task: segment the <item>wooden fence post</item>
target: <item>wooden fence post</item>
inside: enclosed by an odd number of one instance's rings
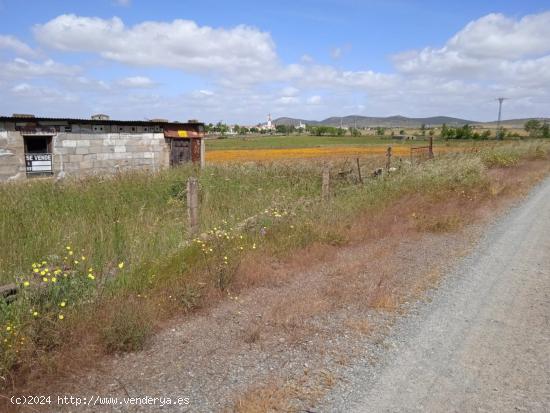
[[[206,165],[205,156],[206,155],[205,152],[206,150],[205,145],[205,141],[203,137],[200,141],[200,165],[201,169],[204,169]]]
[[[433,159],[434,156],[433,151],[433,136],[434,135],[430,134],[429,139],[429,159]]]
[[[197,234],[199,229],[199,200],[198,193],[199,189],[198,185],[198,181],[196,177],[189,177],[187,183],[187,209],[189,226],[191,235]]]
[[[330,168],[329,164],[325,164],[323,167],[322,176],[322,197],[324,201],[328,200],[330,196]]]
[[[386,157],[387,157],[386,164],[386,170],[389,170],[391,166],[392,148],[391,146],[387,148]]]
[[[361,169],[360,165],[359,158],[356,158],[357,168],[359,181],[362,185],[363,181],[361,173]]]

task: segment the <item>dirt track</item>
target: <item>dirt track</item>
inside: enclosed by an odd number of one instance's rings
[[[491,228],[474,253],[463,262],[442,284],[441,288],[432,293],[431,302],[418,305],[410,316],[401,319],[386,343],[391,349],[377,367],[363,366],[355,369],[349,382],[332,393],[321,411],[388,412],[513,412],[517,411],[550,412],[550,180],[546,179],[526,201]]]

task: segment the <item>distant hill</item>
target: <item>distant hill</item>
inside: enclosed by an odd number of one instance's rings
[[[273,121],[275,125],[292,125],[296,126],[301,123],[314,126],[318,125],[331,126],[362,127],[392,127],[415,128],[420,127],[423,123],[427,126],[439,126],[443,124],[450,126],[462,126],[468,124],[472,125],[476,124],[489,126],[496,126],[496,122],[481,122],[445,116],[440,116],[421,118],[410,118],[402,116],[374,117],[352,115],[341,117],[330,117],[321,121],[309,120],[284,117],[277,118]],[[524,119],[517,119],[503,120],[501,124],[505,127],[522,127],[529,118]]]

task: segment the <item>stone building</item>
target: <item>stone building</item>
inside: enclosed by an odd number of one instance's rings
[[[0,117],[0,180],[14,180],[37,176],[49,175],[58,177],[97,174],[108,174],[123,170],[140,168],[154,171],[171,166],[176,166],[186,162],[204,162],[204,125],[196,120],[184,123],[170,122],[161,119],[153,121],[123,121],[111,120],[105,115],[94,116],[94,119],[42,118],[29,115],[15,115],[10,117]]]

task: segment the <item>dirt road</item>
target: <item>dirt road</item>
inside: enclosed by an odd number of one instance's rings
[[[546,179],[529,198],[491,228],[474,253],[462,262],[454,272],[444,280],[441,287],[432,293],[430,302],[417,305],[410,315],[400,320],[385,344],[391,348],[376,367],[365,365],[356,369],[345,388],[336,389],[321,411],[386,412],[550,412],[550,180]]]

